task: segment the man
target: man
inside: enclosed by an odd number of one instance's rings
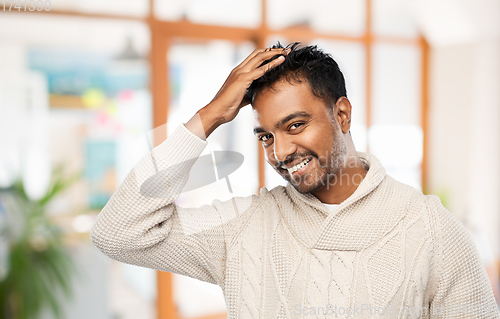
[[[223,289],[229,318],[377,317],[396,318],[499,318],[491,287],[472,240],[460,222],[443,207],[436,196],[427,196],[415,189],[392,179],[374,156],[356,151],[350,135],[351,105],[347,98],[343,76],[334,59],[313,46],[299,48],[296,44],[286,49],[279,46],[255,51],[233,70],[213,100],[138,163],[99,215],[91,233],[92,242],[111,258],[140,266],[183,274],[219,285]],[[234,119],[240,108],[252,103],[256,119],[255,134],[262,143],[268,163],[290,183],[270,190],[262,188],[260,194],[188,209],[173,204],[186,182],[191,167],[206,145],[206,139],[217,127]]]

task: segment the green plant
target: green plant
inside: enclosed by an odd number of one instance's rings
[[[42,199],[34,201],[29,199],[24,190],[23,183],[19,181],[7,191],[14,200],[15,204],[15,216],[10,216],[9,227],[3,229],[3,235],[7,238],[9,246],[8,253],[8,267],[6,275],[0,282],[0,317],[7,319],[36,319],[44,308],[48,308],[56,318],[62,318],[62,313],[58,298],[60,291],[67,297],[71,297],[71,276],[76,272],[76,267],[70,255],[65,251],[62,239],[63,233],[58,225],[53,222],[46,214],[46,206],[54,197],[67,188],[79,178],[79,174],[66,178],[61,166],[54,170],[51,185],[47,193]]]

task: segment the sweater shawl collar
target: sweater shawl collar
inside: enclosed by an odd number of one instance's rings
[[[331,212],[322,204],[318,198],[311,194],[301,194],[289,182],[285,188],[274,189],[278,192],[285,192],[284,196],[273,195],[277,201],[280,214],[289,228],[302,243],[311,249],[330,250],[353,250],[358,251],[366,248],[381,238],[394,228],[403,216],[405,203],[401,200],[394,201],[394,192],[390,177],[386,178],[385,170],[378,159],[370,154],[358,152],[361,161],[368,171],[365,177],[354,193]]]

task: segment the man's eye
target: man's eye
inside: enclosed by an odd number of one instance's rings
[[[264,142],[265,142],[271,138],[270,134],[265,134],[267,135],[262,135],[258,137],[259,141]]]
[[[290,128],[292,130],[296,129],[302,125],[304,124],[302,123],[295,123],[291,125]]]

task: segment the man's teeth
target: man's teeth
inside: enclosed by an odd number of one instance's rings
[[[290,174],[291,174],[296,171],[300,169],[309,163],[310,159],[305,159],[305,160],[298,164],[293,167],[287,169]]]

